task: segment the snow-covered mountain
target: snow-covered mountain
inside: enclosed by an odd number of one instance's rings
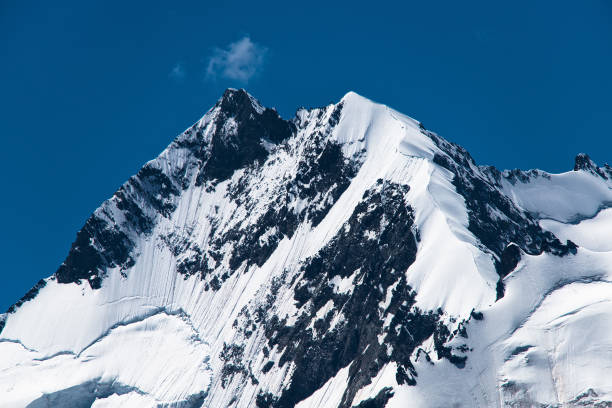
[[[612,399],[612,168],[596,166],[586,155],[578,155],[573,171],[555,175],[540,171],[502,171],[477,165],[465,150],[425,129],[418,121],[350,92],[339,103],[316,109],[300,109],[292,120],[285,120],[244,91],[229,89],[211,110],[129,180],[85,222],[66,259],[54,275],[42,280],[0,318],[0,407],[257,407],[261,408],[312,407],[611,407]]]

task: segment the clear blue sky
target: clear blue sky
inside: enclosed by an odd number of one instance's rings
[[[480,164],[492,164],[502,168],[541,168],[554,173],[571,169],[576,152],[588,152],[598,163],[612,162],[612,4],[607,0],[510,2],[508,8],[491,1],[367,2],[218,2],[158,1],[147,2],[109,1],[0,1],[0,130],[2,158],[0,162],[2,233],[0,240],[0,309],[5,310],[40,278],[51,275],[63,260],[77,231],[92,211],[144,163],[158,154],[178,133],[195,121],[213,104],[226,87],[244,87],[266,105],[276,107],[284,117],[291,117],[298,106],[319,106],[339,100],[349,89],[387,104],[423,122],[430,129],[466,147]]]

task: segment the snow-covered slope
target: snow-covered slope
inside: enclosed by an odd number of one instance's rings
[[[607,378],[612,366],[612,258],[611,231],[612,169],[595,165],[585,154],[577,157],[574,171],[557,175],[536,171],[504,171],[476,165],[464,149],[437,136],[412,119],[351,92],[338,103],[315,109],[300,109],[289,122],[242,90],[229,89],[212,109],[127,182],[89,218],[56,274],[41,281],[0,319],[0,406],[5,407],[375,407],[612,406],[612,382]]]

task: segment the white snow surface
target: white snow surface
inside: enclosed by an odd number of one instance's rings
[[[469,320],[472,309],[483,313],[484,320],[471,320],[467,328],[468,339],[454,338],[470,345],[466,367],[461,369],[436,356],[430,340],[413,359],[418,374],[416,386],[397,385],[394,362],[384,366],[369,385],[358,391],[352,405],[376,396],[386,386],[395,391],[387,407],[416,407],[577,406],[612,400],[612,263],[612,211],[599,211],[612,201],[611,183],[587,172],[571,172],[512,183],[502,178],[502,190],[517,206],[541,217],[541,224],[564,241],[569,239],[580,246],[575,256],[524,255],[518,267],[505,278],[506,295],[496,302],[494,258],[468,229],[468,214],[464,200],[452,186],[453,174],[433,162],[434,154],[444,154],[411,118],[350,92],[342,100],[342,117],[328,137],[340,143],[346,157],[357,157],[366,149],[359,172],[317,227],[304,221],[290,239],[285,236],[263,266],[253,265],[231,275],[217,291],[203,289],[207,282],[194,275],[186,278],[175,270],[182,255],[176,255],[159,242],[171,232],[180,233],[205,247],[214,218],[220,231],[253,224],[285,179],[294,174],[310,136],[317,128],[317,116],[330,117],[336,105],[298,112],[297,119],[301,124],[285,150],[266,144],[270,154],[259,175],[241,169],[211,192],[193,182],[177,199],[177,208],[170,218],[160,218],[150,237],[137,237],[136,262],[123,276],[119,268],[109,269],[100,289],[94,290],[87,284],[60,284],[51,276],[38,295],[7,316],[5,328],[0,335],[0,407],[52,406],[53,395],[94,382],[114,385],[113,391],[92,400],[92,407],[155,407],[202,398],[205,408],[254,407],[259,390],[277,393],[289,382],[293,365],[275,366],[254,384],[237,375],[224,385],[220,355],[225,343],[240,342],[245,345],[244,358],[254,372],[280,355],[274,348],[266,358],[262,352],[266,339],[259,330],[246,339],[232,324],[247,304],[261,304],[267,290],[282,273],[298,274],[300,263],[323,248],[343,226],[366,191],[379,179],[411,186],[405,198],[415,212],[416,225],[421,235],[416,260],[405,272],[408,284],[417,292],[417,306],[423,310],[444,310],[446,321]],[[338,407],[347,383],[348,365],[298,407]],[[249,195],[256,204],[249,211],[232,203],[225,195],[229,186],[244,174],[250,176]],[[294,303],[292,287],[281,287],[271,312],[294,322],[299,312]],[[190,161],[185,149],[171,145],[151,164],[166,171]],[[197,123],[206,138],[213,132],[214,108]],[[353,277],[332,281],[334,292],[349,293],[354,286]],[[334,309],[328,303],[317,312],[323,315]],[[112,198],[102,207],[114,209]],[[235,123],[227,122],[228,131],[235,131]]]
[[[542,227],[552,232],[562,240],[571,240],[581,247],[600,252],[612,251],[612,241],[611,237],[612,225],[612,208],[608,208],[599,212],[595,217],[583,220],[577,223],[565,223],[549,219],[544,219],[540,221]]]
[[[539,216],[540,218],[551,219],[566,223],[595,216],[603,207],[612,204],[612,182],[596,176],[589,172],[581,170],[567,172],[559,174],[550,174],[543,172],[537,172],[537,176],[529,178],[527,182],[518,181],[513,184],[507,180],[503,180],[503,187],[506,192],[514,201],[520,207]]]

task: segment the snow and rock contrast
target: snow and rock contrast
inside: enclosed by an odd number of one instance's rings
[[[425,129],[418,121],[350,92],[340,102],[319,109],[301,109],[287,121],[242,90],[229,89],[211,110],[129,180],[85,222],[66,259],[53,276],[43,279],[0,318],[0,406],[5,407],[221,407],[285,408],[290,407],[612,407],[612,168],[598,166],[585,155],[578,155],[573,171],[556,175],[540,171],[504,171],[477,165],[465,150]]]

